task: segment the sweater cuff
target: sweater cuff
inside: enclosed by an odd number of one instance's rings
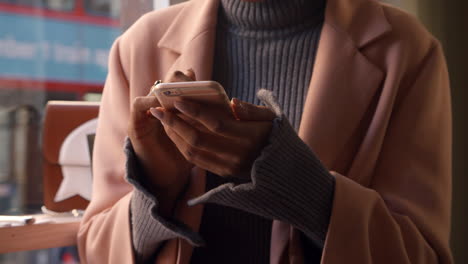
[[[144,174],[129,138],[126,138],[124,150],[127,158],[126,167],[126,180],[135,187],[132,195],[130,207],[131,220],[132,240],[136,259],[140,262],[148,261],[155,253],[160,246],[164,241],[176,238],[182,238],[186,240],[193,246],[200,246],[204,244],[203,240],[199,234],[193,231],[183,223],[175,219],[167,219],[158,214],[158,201],[155,195],[154,195],[145,188]]]
[[[237,185],[230,183],[222,185],[209,191],[203,195],[189,201],[190,206],[200,203],[214,203],[237,208],[265,217],[289,223],[300,230],[319,247],[323,248],[329,222],[332,206],[334,190],[334,178],[321,163],[309,148],[298,136],[285,117],[274,120],[268,144],[263,150],[260,156],[254,162],[251,172],[251,182]]]

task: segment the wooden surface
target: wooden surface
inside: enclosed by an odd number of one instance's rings
[[[0,254],[21,251],[35,250],[67,246],[76,245],[76,237],[79,226],[79,218],[74,221],[70,221],[55,223],[49,223],[37,224],[13,227],[0,227]]]

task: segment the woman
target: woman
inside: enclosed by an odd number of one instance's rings
[[[369,0],[290,1],[270,0],[258,3],[236,0],[193,0],[145,16],[115,42],[111,52],[109,77],[106,82],[95,147],[93,199],[82,222],[79,235],[79,247],[82,261],[92,263],[166,262],[173,263],[303,263],[448,263],[452,262],[448,244],[450,213],[451,127],[448,79],[440,44],[412,18],[397,9]],[[224,86],[228,94],[246,102],[236,103],[242,120],[234,121],[228,114],[209,106],[190,103],[179,104],[180,116],[163,111],[154,97],[145,97],[154,80],[176,81],[194,79],[217,80]],[[254,97],[260,87],[268,89],[259,95],[269,108],[256,107],[260,100]],[[125,140],[126,157],[120,150]],[[177,71],[191,69],[184,74]]]

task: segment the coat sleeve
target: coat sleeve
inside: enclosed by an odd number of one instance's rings
[[[418,73],[409,89],[402,91],[395,105],[378,161],[369,188],[365,187],[341,175],[334,173],[336,181],[333,207],[323,256],[322,263],[358,263],[452,263],[449,245],[451,191],[451,108],[448,75],[442,50],[439,43],[435,42],[423,61]]]
[[[82,221],[78,235],[78,247],[82,263],[132,263],[133,259],[130,228],[129,206],[133,188],[124,180],[125,168],[125,158],[123,147],[129,116],[129,98],[128,83],[121,66],[119,44],[121,39],[117,39],[112,47],[109,60],[109,72],[104,89],[99,116],[93,155],[93,196]]]

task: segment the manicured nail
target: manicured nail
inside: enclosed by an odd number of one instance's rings
[[[159,108],[150,108],[150,111],[152,115],[160,120],[162,120],[164,117],[164,112],[161,108],[157,107]]]
[[[174,107],[180,111],[180,112],[189,114],[193,112],[193,109],[191,105],[188,104],[190,103],[179,101],[175,101],[174,103]]]
[[[179,78],[184,78],[185,76],[185,74],[181,71],[178,70],[174,72],[174,75]]]
[[[232,98],[231,101],[231,110],[233,115],[236,120],[240,120],[239,114],[238,113],[239,108],[240,110],[241,105],[240,100],[239,100],[236,98]]]
[[[232,98],[232,100],[231,100],[233,105],[237,108],[240,109],[244,107],[244,105],[241,100],[240,100],[236,98]]]

